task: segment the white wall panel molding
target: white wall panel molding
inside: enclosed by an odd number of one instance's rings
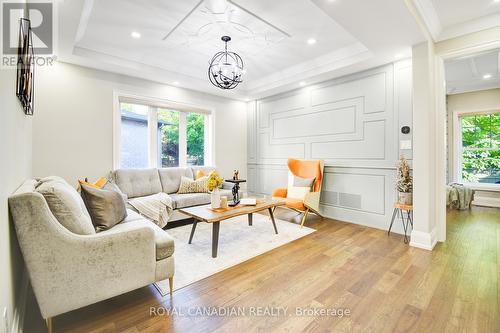
[[[296,90],[257,101],[254,108],[249,111],[249,133],[248,184],[249,192],[259,195],[270,194],[277,188],[287,185],[287,171],[286,162],[288,158],[321,159],[325,161],[325,180],[321,201],[321,209],[327,217],[384,229],[388,227],[396,194],[394,189],[395,165],[400,153],[399,140],[411,140],[411,135],[400,134],[400,127],[406,125],[412,127],[411,62],[402,61],[313,86]],[[402,232],[400,221],[395,224],[395,232]],[[411,149],[403,152],[411,159]]]
[[[315,142],[311,143],[311,158],[316,159],[323,159],[328,164],[333,164],[338,160],[386,160],[386,129],[385,120],[378,120],[376,121],[368,121],[363,123],[363,138],[355,140],[342,140],[327,142]]]

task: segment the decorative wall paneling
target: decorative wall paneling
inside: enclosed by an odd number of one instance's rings
[[[396,197],[394,188],[395,164],[401,153],[411,160],[412,149],[399,150],[399,140],[411,140],[411,134],[401,134],[400,127],[406,125],[412,127],[411,72],[411,61],[403,61],[356,74],[249,103],[248,116],[248,191],[257,195],[271,194],[274,188],[286,185],[287,172],[286,163],[287,158],[323,159],[325,163],[325,179],[321,201],[322,212],[328,217],[378,228],[386,229],[390,221],[393,203]],[[400,233],[402,228],[397,224],[395,231]]]

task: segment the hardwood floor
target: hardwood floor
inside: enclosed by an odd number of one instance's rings
[[[434,332],[500,332],[500,290],[498,281],[500,277],[500,209],[474,208],[469,212],[452,211],[448,213],[447,242],[438,244],[433,252],[412,248],[404,244],[401,236],[392,233],[390,237],[383,231],[331,220],[320,220],[311,216],[308,225],[315,228],[317,232],[174,292],[173,297],[161,297],[152,285],[88,307],[54,318],[54,332],[245,332],[385,332],[389,331]],[[190,311],[203,306],[227,309],[242,307],[248,313],[252,307],[288,307],[287,316],[239,316],[225,317],[188,315]],[[295,307],[332,309],[339,308],[351,310],[349,316],[295,316]],[[25,332],[45,332],[36,304],[32,303],[28,312]],[[176,309],[183,312],[170,315],[150,315],[150,307],[157,311]]]

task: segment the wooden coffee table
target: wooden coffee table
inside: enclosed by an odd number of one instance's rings
[[[210,205],[205,205],[179,209],[180,212],[185,214],[194,218],[191,232],[188,243],[191,244],[193,238],[197,223],[200,222],[212,223],[212,257],[216,259],[217,255],[220,222],[231,218],[243,215],[248,215],[248,225],[252,227],[253,213],[254,213],[268,209],[272,223],[276,234],[278,234],[273,212],[275,207],[282,205],[284,205],[284,201],[275,199],[257,199],[257,204],[254,206],[245,206],[239,205],[234,207],[230,207],[226,209],[212,209]]]

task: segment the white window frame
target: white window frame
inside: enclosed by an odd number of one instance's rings
[[[454,170],[452,170],[453,181],[469,185],[472,189],[493,189],[497,191],[500,190],[500,184],[475,183],[469,182],[464,182],[462,175],[462,170],[463,164],[462,160],[463,152],[462,133],[461,122],[461,118],[465,116],[478,115],[496,113],[500,112],[500,105],[499,107],[477,110],[461,110],[453,111],[453,162]]]
[[[210,107],[175,101],[156,97],[146,96],[119,90],[113,90],[113,170],[120,169],[121,131],[121,116],[120,103],[124,102],[127,103],[147,105],[155,109],[160,108],[171,109],[179,112],[179,167],[187,167],[187,159],[186,113],[197,113],[205,115],[205,127],[204,134],[205,138],[204,161],[204,165],[208,166],[215,165],[215,151],[214,147],[215,139],[215,110]],[[158,143],[156,137],[156,128],[150,124],[157,124],[157,112],[148,112],[148,159],[150,168],[159,168],[157,156],[158,148]]]

